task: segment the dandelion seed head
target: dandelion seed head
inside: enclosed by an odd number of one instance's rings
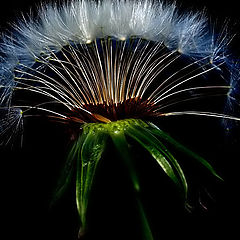
[[[168,147],[170,145],[194,158],[215,176],[221,179],[212,167],[207,161],[179,143],[151,122],[156,123],[160,118],[186,115],[212,117],[225,120],[226,128],[230,131],[230,121],[240,121],[239,112],[228,114],[227,110],[239,104],[239,65],[232,61],[228,48],[232,38],[227,36],[227,26],[223,27],[219,33],[210,25],[205,12],[179,12],[176,3],[147,0],[104,0],[100,1],[86,0],[73,0],[59,5],[55,3],[39,7],[37,16],[24,16],[13,25],[11,33],[3,35],[0,44],[0,144],[11,142],[18,134],[23,132],[23,121],[25,117],[44,116],[64,124],[69,132],[69,140],[73,142],[73,147],[69,154],[69,159],[63,172],[68,175],[64,184],[56,191],[58,196],[65,188],[65,183],[70,182],[71,161],[75,163],[76,158],[78,168],[76,175],[76,201],[82,227],[80,234],[86,230],[86,214],[89,195],[96,168],[109,138],[121,156],[125,159],[131,175],[133,186],[136,192],[140,190],[137,178],[131,164],[127,138],[132,139],[150,153],[170,179],[182,190],[184,200],[187,201],[188,185],[182,169]],[[222,111],[220,104],[223,96],[227,101],[226,113]],[[213,97],[220,100],[212,101]],[[151,237],[148,232],[145,236]],[[148,226],[143,228],[149,230]]]
[[[176,3],[167,3],[159,1],[153,2],[149,0],[135,1],[124,0],[108,1],[99,1],[75,0],[62,5],[50,4],[39,8],[37,17],[30,16],[24,17],[15,24],[11,34],[6,34],[2,39],[0,47],[1,51],[0,74],[1,78],[0,101],[3,107],[21,106],[24,110],[33,111],[39,110],[64,121],[72,121],[77,123],[92,122],[107,122],[127,118],[146,118],[176,115],[187,113],[184,108],[180,111],[173,109],[176,105],[209,96],[225,94],[231,91],[225,77],[231,73],[232,69],[228,63],[229,57],[227,50],[231,38],[226,35],[226,27],[217,35],[209,24],[205,13],[181,13],[177,8]]]

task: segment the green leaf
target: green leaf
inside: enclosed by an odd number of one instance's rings
[[[161,130],[156,126],[154,124],[150,123],[148,130],[150,131],[155,135],[159,137],[169,143],[173,145],[174,147],[183,152],[189,156],[195,159],[204,166],[215,176],[221,180],[223,180],[216,172],[210,163],[202,157],[197,154],[186,147],[174,139],[165,132]]]
[[[53,198],[51,204],[52,205],[63,196],[63,195],[66,191],[71,181],[73,174],[74,167],[76,162],[76,158],[79,148],[80,150],[84,139],[87,136],[82,135],[81,138],[74,142],[72,147],[69,153],[65,164],[61,172],[59,180],[58,180],[56,189],[53,195]]]
[[[78,212],[81,220],[81,231],[84,231],[86,228],[86,216],[88,203],[91,189],[97,166],[100,159],[105,148],[107,137],[105,133],[100,131],[96,132],[90,128],[85,131],[87,131],[87,135],[81,147],[78,152],[77,166],[76,187],[76,199]]]
[[[150,153],[157,161],[166,174],[173,180],[175,184],[184,190],[184,196],[188,195],[187,194],[187,185],[185,177],[182,170],[176,160],[163,144],[154,136],[143,127],[134,125],[126,129],[126,134],[127,134],[141,144],[144,148],[150,152]],[[181,183],[180,183],[179,179],[176,175],[169,161],[172,163],[180,178],[181,179]]]
[[[144,135],[150,139],[155,143],[158,148],[171,163],[177,172],[181,180],[183,189],[184,190],[185,198],[187,198],[187,194],[188,188],[187,182],[183,171],[181,167],[176,159],[171,153],[166,146],[153,135],[151,131],[150,132],[147,128],[140,126],[135,126],[135,128],[138,128]]]

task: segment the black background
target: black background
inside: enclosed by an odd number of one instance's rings
[[[203,176],[200,184],[193,182],[192,203],[194,208],[191,214],[185,211],[182,206],[176,190],[145,152],[137,147],[133,149],[139,174],[142,180],[143,201],[150,217],[156,239],[183,237],[190,239],[212,236],[214,239],[226,233],[229,239],[238,236],[239,206],[239,173],[238,166],[240,150],[239,146],[240,140],[239,127],[233,127],[233,134],[226,134],[226,130],[220,121],[206,118],[188,117],[177,117],[160,121],[161,127],[181,141],[210,160],[224,180],[224,182],[218,181],[202,170]],[[1,203],[0,208],[1,224],[0,239],[64,239],[68,240],[76,239],[78,228],[78,219],[74,199],[74,188],[70,189],[62,200],[52,208],[48,207],[60,169],[63,164],[70,146],[66,129],[62,126],[53,122],[48,122],[40,118],[26,119],[25,123],[23,147],[14,146],[14,147],[1,148],[0,164],[1,180]],[[107,150],[105,161],[101,163],[94,189],[92,209],[90,211],[91,223],[89,239],[140,239],[136,232],[140,232],[135,211],[135,205],[129,185],[127,175],[115,152]],[[230,20],[230,25],[235,33],[239,30],[238,2],[233,0],[225,1],[180,1],[176,1],[183,8],[200,10],[205,7],[210,17],[221,23],[226,19]],[[13,22],[22,11],[28,11],[29,7],[41,1],[19,1],[9,0],[4,2],[0,10],[0,25],[1,31],[5,31],[9,22]],[[239,39],[237,35],[232,48],[239,54],[237,43]],[[199,195],[208,209],[201,208],[199,203]],[[193,179],[195,174],[190,169],[185,169]],[[207,197],[206,188],[212,197]],[[184,159],[185,162],[191,159]],[[180,153],[180,158],[184,158]]]

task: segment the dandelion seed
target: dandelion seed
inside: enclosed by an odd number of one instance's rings
[[[23,117],[23,111],[19,108],[15,107],[13,108],[2,108],[1,111],[2,114],[0,118],[0,144],[8,144],[13,139],[19,135],[20,135],[20,137],[23,130],[23,120],[22,115]]]
[[[163,117],[186,115],[206,116],[240,121],[239,115],[228,115],[224,113],[194,109],[195,103],[207,97],[226,96],[230,101],[238,102],[232,93],[238,79],[231,77],[233,72],[240,72],[230,62],[230,54],[226,51],[230,41],[224,30],[217,38],[211,29],[204,14],[194,13],[179,14],[176,5],[146,0],[138,1],[121,0],[96,2],[84,0],[76,0],[64,4],[60,7],[54,4],[39,8],[38,20],[32,19],[19,21],[14,27],[14,34],[3,37],[1,47],[0,78],[0,101],[1,105],[0,134],[8,143],[17,130],[22,131],[23,118],[38,113],[63,122],[75,131],[73,146],[69,154],[64,177],[56,192],[57,199],[61,194],[69,181],[70,173],[73,169],[71,163],[75,158],[77,162],[76,179],[76,202],[81,224],[80,236],[86,231],[88,202],[96,169],[106,147],[107,139],[111,139],[119,154],[124,160],[130,172],[133,186],[138,197],[140,189],[138,178],[132,165],[127,138],[132,138],[148,151],[166,174],[182,192],[183,197],[187,202],[188,190],[187,180],[179,163],[167,146],[171,145],[195,159],[217,177],[220,178],[213,168],[206,160],[179,143],[152,123]],[[137,199],[143,224],[145,239],[153,239],[142,205]]]

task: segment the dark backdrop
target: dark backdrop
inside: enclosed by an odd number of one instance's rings
[[[156,239],[164,239],[167,233],[170,239],[174,237],[184,237],[188,239],[194,239],[199,236],[206,237],[210,235],[213,239],[226,233],[230,240],[238,232],[237,225],[239,214],[239,177],[238,166],[240,149],[239,148],[239,128],[235,127],[232,134],[226,134],[226,130],[221,121],[209,119],[192,117],[178,117],[162,120],[160,124],[162,128],[181,141],[210,160],[225,181],[221,182],[204,173],[201,184],[193,182],[194,189],[191,200],[194,207],[191,213],[185,211],[179,201],[179,197],[171,183],[165,177],[147,154],[136,146],[134,150],[138,169],[142,180],[143,200],[150,219]],[[60,169],[63,164],[70,146],[65,128],[53,122],[48,122],[40,118],[32,118],[25,121],[23,148],[16,147],[1,148],[0,162],[1,182],[1,203],[0,207],[1,225],[1,239],[58,239],[69,240],[76,239],[78,228],[78,218],[76,212],[74,198],[74,188],[70,188],[63,199],[50,209],[49,204]],[[101,163],[94,189],[92,209],[90,213],[91,219],[91,233],[88,239],[141,239],[133,233],[139,231],[135,209],[136,203],[132,200],[127,175],[115,152],[107,150],[105,161]],[[234,31],[238,31],[239,26],[238,9],[238,2],[233,0],[223,1],[212,0],[208,1],[178,1],[183,8],[201,9],[205,7],[212,19],[217,19],[221,22],[228,18]],[[0,10],[0,25],[2,32],[6,29],[7,23],[13,21],[22,11],[26,11],[35,2],[30,0],[19,1],[9,0],[3,3]],[[238,52],[237,37],[233,48]],[[189,173],[191,176],[191,169],[186,169]],[[205,207],[200,207],[202,202]],[[185,157],[180,155],[183,160]]]

